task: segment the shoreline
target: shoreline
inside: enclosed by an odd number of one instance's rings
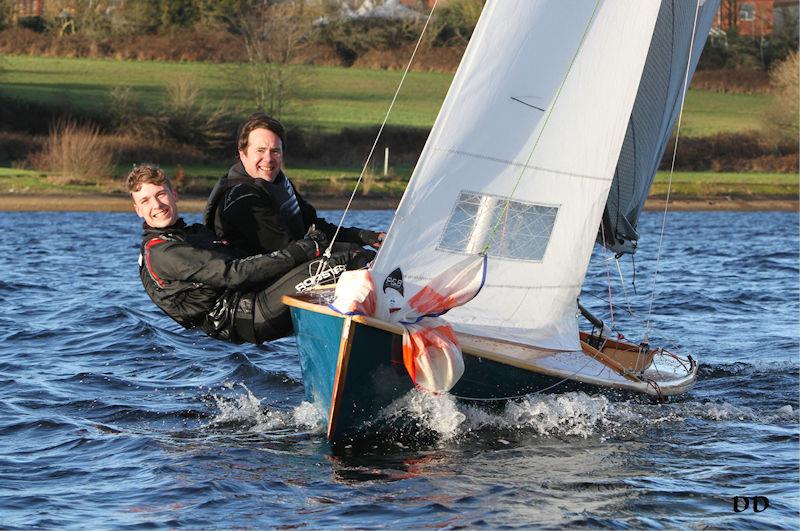
[[[130,201],[127,196],[119,195],[88,194],[82,195],[32,194],[9,194],[0,196],[0,211],[11,212],[64,211],[133,212]],[[676,211],[798,211],[800,207],[799,199],[775,198],[766,198],[746,199],[723,197],[712,198],[674,199],[670,201],[669,210]],[[351,208],[355,210],[387,210],[396,208],[400,198],[390,197],[355,197]],[[319,210],[341,210],[346,206],[348,198],[307,195],[306,199]],[[195,196],[179,197],[179,210],[186,212],[202,212],[207,198]],[[664,198],[648,198],[644,210],[664,210]]]

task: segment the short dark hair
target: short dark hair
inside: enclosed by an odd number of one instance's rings
[[[171,190],[173,190],[172,184],[163,170],[156,166],[147,164],[135,166],[131,172],[127,175],[126,182],[128,193],[131,194],[140,190],[143,184],[147,183],[157,185],[164,185]]]
[[[280,138],[283,150],[285,151],[286,144],[285,135],[285,128],[279,121],[262,112],[258,112],[250,115],[246,120],[239,128],[237,138],[237,147],[238,151],[246,152],[248,144],[249,135],[253,130],[261,128],[266,129],[274,133]]]

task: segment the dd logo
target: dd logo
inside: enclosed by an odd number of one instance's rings
[[[752,510],[757,513],[766,510],[769,506],[769,501],[767,497],[763,496],[755,496],[751,497],[743,496],[735,496],[733,499],[733,508],[734,512],[742,512],[748,509],[752,503]]]

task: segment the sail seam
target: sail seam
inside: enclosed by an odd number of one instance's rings
[[[549,106],[543,117],[542,125],[531,149],[522,171],[521,170],[508,198],[505,208],[507,210],[511,200],[514,196],[524,176],[524,170],[532,159],[547,126],[554,109],[559,99],[562,90],[571,72],[577,58],[583,46],[590,29],[594,21],[600,5],[600,0],[597,0],[574,54],[571,59],[564,76],[561,81]],[[483,253],[488,254],[491,236],[487,239]],[[499,228],[502,216],[500,216],[492,231],[496,232]],[[610,179],[602,179],[607,182]]]
[[[600,176],[596,176],[552,169],[534,165],[483,155],[468,152],[449,148],[442,148],[436,147],[432,150],[453,154],[466,156],[526,169],[530,169],[539,170],[553,174],[584,179],[596,180],[609,183],[612,179]]]

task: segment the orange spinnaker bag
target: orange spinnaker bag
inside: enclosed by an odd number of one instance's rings
[[[464,373],[464,365],[463,358],[458,341],[451,326],[441,319],[435,318],[426,318],[418,323],[406,325],[403,337],[403,358],[404,364],[412,380],[417,387],[434,392],[446,392],[450,390]]]
[[[411,298],[399,314],[403,316],[400,321],[405,327],[403,342],[403,354],[404,364],[412,380],[418,387],[435,392],[448,392],[463,374],[464,370],[463,358],[458,341],[451,326],[438,316],[457,306],[464,304],[476,296],[483,285],[485,279],[487,260],[486,256],[470,256],[439,274]]]
[[[412,321],[415,314],[417,319],[426,316],[438,316],[455,307],[465,304],[477,295],[484,283],[487,263],[487,256],[471,256],[450,267],[435,277],[408,301],[407,307],[402,313],[404,322]]]
[[[328,306],[340,313],[347,315],[364,315],[371,316],[375,314],[376,303],[375,287],[369,270],[353,270],[342,273],[337,282],[334,301]]]

